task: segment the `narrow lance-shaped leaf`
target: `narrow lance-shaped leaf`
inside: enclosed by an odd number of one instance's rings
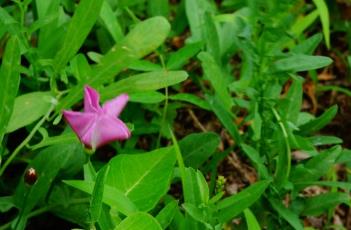
[[[300,134],[305,135],[315,132],[319,130],[329,123],[335,116],[338,110],[338,106],[336,105],[334,105],[324,112],[322,115],[315,119],[299,127],[300,131]]]
[[[81,0],[68,26],[67,31],[65,35],[64,41],[60,49],[57,53],[54,59],[54,69],[56,72],[60,71],[73,56],[74,56],[81,46],[95,23],[99,15],[102,4],[105,0]]]
[[[19,86],[20,78],[20,74],[18,70],[20,61],[20,52],[18,42],[16,37],[11,37],[7,43],[3,57],[2,64],[0,70],[0,115],[1,113],[0,120],[0,145],[4,135],[13,110],[14,103],[17,93]]]
[[[170,26],[167,20],[162,17],[154,17],[139,23],[134,27],[120,43],[111,48],[111,49],[106,55],[101,58],[100,63],[93,68],[90,78],[80,82],[77,86],[71,89],[69,94],[61,101],[56,108],[56,112],[60,112],[63,108],[67,108],[71,106],[82,98],[82,94],[81,94],[83,87],[87,84],[93,87],[98,87],[115,77],[118,73],[138,59],[148,54],[157,48],[166,38],[170,30]]]
[[[285,58],[276,61],[273,66],[275,71],[288,71],[295,72],[306,71],[310,70],[317,69],[330,65],[332,63],[332,59],[328,57],[320,56],[314,56],[298,54]]]
[[[150,91],[157,90],[169,86],[179,83],[187,79],[188,75],[185,71],[167,71],[161,70],[163,71],[158,71],[139,74],[123,79],[115,83],[113,83],[104,88],[104,90],[101,90],[101,96],[103,100],[112,98],[115,95],[122,93],[134,93]]]
[[[329,50],[330,47],[330,28],[329,14],[328,7],[325,1],[326,0],[313,0],[313,1],[317,8],[320,18],[322,25],[323,33],[326,45]]]
[[[104,187],[106,179],[110,166],[106,164],[106,167],[104,167],[98,172],[95,183],[92,195],[90,206],[90,217],[91,223],[92,225],[96,223],[99,219],[101,214],[102,208],[103,195],[104,191]]]
[[[217,203],[217,207],[219,219],[221,223],[224,223],[228,221],[232,218],[236,216],[249,207],[260,198],[262,194],[266,189],[270,183],[270,181],[268,180],[264,180],[256,183],[245,189],[237,194],[231,196],[222,200]]]

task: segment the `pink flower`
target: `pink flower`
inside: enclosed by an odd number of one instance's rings
[[[127,94],[123,94],[107,102],[101,107],[99,104],[100,97],[98,92],[89,86],[85,86],[84,91],[84,112],[63,111],[63,115],[71,127],[84,145],[95,150],[98,147],[116,140],[124,140],[130,138],[131,134],[124,122],[117,118],[127,103],[129,98]]]

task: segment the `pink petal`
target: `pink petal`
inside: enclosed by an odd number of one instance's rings
[[[118,116],[126,105],[129,99],[129,96],[126,94],[122,94],[117,97],[104,103],[103,108],[104,112],[110,115],[115,117]]]
[[[130,131],[129,130],[125,124],[119,119],[108,115],[107,115],[100,117],[100,118],[97,122],[93,132],[91,143],[93,148],[95,147],[96,148],[103,145],[116,140],[123,140],[128,139],[131,135]]]
[[[86,85],[84,89],[84,111],[87,112],[98,112],[100,109],[99,101],[100,99],[99,93],[94,89],[89,86]]]
[[[97,115],[93,113],[85,113],[70,111],[63,111],[63,114],[65,118],[73,130],[84,144],[90,147],[91,147],[91,143],[92,135],[94,128],[96,125],[96,119]]]

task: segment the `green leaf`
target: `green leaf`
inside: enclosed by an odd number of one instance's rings
[[[323,56],[314,56],[299,54],[297,54],[286,58],[280,59],[275,62],[273,66],[274,70],[278,71],[278,72],[282,71],[295,72],[305,71],[317,69],[330,65],[333,62],[331,58]]]
[[[168,18],[170,11],[170,5],[168,1],[166,0],[148,0],[147,11],[148,9],[148,15],[153,16],[163,16],[167,18]]]
[[[177,100],[187,102],[195,105],[205,110],[211,110],[210,106],[208,102],[204,100],[199,97],[192,94],[184,93],[177,93],[179,94],[169,96],[169,99],[173,100]]]
[[[209,2],[205,0],[186,0],[185,2],[185,6],[186,14],[189,24],[191,32],[191,42],[197,42],[203,40],[205,35],[203,26],[205,22],[204,16],[206,12],[211,10],[211,6]]]
[[[242,140],[241,136],[237,127],[234,123],[234,119],[231,113],[230,113],[225,109],[221,103],[220,99],[216,97],[209,97],[209,103],[212,109],[218,118],[227,130],[237,144],[240,145],[242,144]]]
[[[0,120],[0,144],[1,144],[3,137],[6,132],[7,127],[13,110],[15,99],[19,87],[20,79],[20,74],[18,70],[20,62],[20,51],[18,47],[18,42],[16,37],[11,37],[8,41],[4,52],[2,60],[2,64],[0,68],[0,83],[1,81],[0,88],[0,115],[1,113]]]
[[[329,145],[338,144],[342,144],[343,140],[337,137],[333,136],[313,136],[308,138],[308,140],[315,146]]]
[[[299,165],[293,168],[290,178],[291,181],[296,182],[311,181],[318,180],[319,178],[327,173],[326,169],[328,169],[333,165],[334,165],[338,157],[340,156],[342,148],[339,146],[335,146],[331,148],[322,152],[306,162],[304,166],[303,165]]]
[[[212,155],[213,155],[218,146],[220,142],[220,138],[217,134],[212,132],[204,133],[191,134],[187,136],[180,141],[179,142],[179,146],[183,155],[183,159],[186,166],[194,168],[198,168],[202,164]]]
[[[300,131],[299,132],[300,134],[305,135],[318,131],[324,127],[326,125],[334,118],[337,113],[338,109],[338,105],[334,105],[327,110],[320,116],[319,117],[308,122],[304,124],[299,127]]]
[[[193,43],[187,44],[183,47],[170,55],[169,59],[166,66],[167,66],[167,69],[174,70],[182,68],[189,60],[191,58],[198,53],[201,49],[203,45],[203,43],[201,42],[196,42],[198,43]]]
[[[329,13],[328,8],[326,3],[325,0],[313,0],[313,1],[317,8],[321,21],[324,37],[326,45],[329,50],[330,47],[330,30]]]
[[[115,83],[113,83],[104,88],[104,90],[101,90],[101,96],[103,100],[112,98],[119,94],[124,93],[137,93],[149,91],[152,91],[170,86],[181,82],[185,80],[188,76],[185,71],[165,71],[161,70],[163,71],[158,71],[139,74],[123,79]]]
[[[89,85],[96,88],[109,81],[115,77],[119,72],[126,68],[135,61],[155,50],[166,38],[170,30],[170,26],[167,20],[161,17],[154,17],[139,23],[134,27],[120,43],[111,48],[109,52],[101,58],[100,63],[94,66],[91,76],[85,81],[80,82],[77,86],[72,88],[67,96],[61,100],[56,109],[57,114],[63,109],[71,106],[82,98],[84,85]]]
[[[296,124],[298,116],[299,115],[302,103],[303,90],[302,86],[304,82],[300,79],[293,79],[293,83],[291,85],[287,94],[284,99],[280,102],[280,106],[279,108],[285,120],[293,123]]]
[[[313,11],[312,11],[308,14],[306,16],[302,16],[297,19],[295,23],[291,26],[290,33],[294,35],[296,37],[300,37],[305,30],[315,22],[318,17],[318,12],[319,11],[315,10]]]
[[[90,204],[90,210],[89,208],[90,218],[91,224],[94,225],[99,219],[101,214],[102,208],[103,195],[104,191],[104,187],[106,179],[106,177],[111,166],[107,165],[105,166],[107,167],[103,167],[97,174],[95,183]]]
[[[12,208],[15,207],[14,200],[13,202],[13,197],[11,196],[4,196],[0,197],[0,212],[3,213],[7,212],[8,211]]]
[[[162,229],[166,229],[169,225],[173,219],[175,214],[178,207],[177,201],[173,200],[167,204],[157,215],[156,218],[162,227]]]
[[[208,219],[206,215],[206,214],[203,209],[199,208],[192,204],[188,203],[185,203],[182,205],[185,210],[194,220],[198,221],[206,226],[207,229],[213,229],[213,227],[208,223]]]
[[[295,53],[302,54],[312,55],[315,50],[318,46],[323,37],[322,36],[320,33],[318,33],[301,42],[297,45],[292,48],[291,51],[291,52]]]
[[[303,215],[312,216],[317,216],[329,209],[333,209],[336,206],[342,203],[344,203],[348,205],[350,205],[350,198],[349,194],[345,193],[337,192],[331,192],[319,195],[309,198],[306,199],[304,208],[302,212]]]
[[[260,181],[239,192],[238,194],[235,194],[218,202],[217,204],[218,216],[220,223],[224,223],[230,220],[239,214],[258,200],[271,182],[268,180],[263,180],[265,181]]]
[[[31,210],[36,206],[38,202],[44,199],[50,188],[51,184],[59,173],[59,172],[72,175],[78,172],[82,167],[86,158],[81,143],[64,143],[66,144],[54,145],[39,152],[29,165],[28,168],[31,167],[35,169],[38,176],[38,178],[34,185],[30,186],[26,185],[23,180],[21,180],[16,190],[14,199],[17,207],[22,207],[20,213],[19,226],[24,225]]]
[[[185,169],[185,179],[183,191],[185,203],[192,204],[196,206],[198,206],[201,204],[207,204],[209,200],[209,191],[207,183],[202,174],[201,171],[200,171],[189,167]]]
[[[23,94],[20,96],[16,97],[11,118],[7,127],[7,132],[12,132],[18,129],[30,124],[38,119],[44,115],[48,112],[51,106],[55,101],[55,98],[52,97],[50,92],[32,92],[34,93]]]
[[[295,229],[298,230],[303,230],[304,228],[299,219],[299,216],[294,212],[284,206],[280,201],[273,199],[269,199],[269,201],[274,209]]]
[[[257,169],[260,176],[260,177],[264,178],[268,178],[268,173],[267,169],[264,164],[257,150],[250,146],[245,144],[243,144],[241,145],[242,149],[249,159],[250,159]]]
[[[167,97],[163,94],[159,92],[155,91],[148,91],[144,92],[140,92],[130,93],[129,96],[129,101],[134,102],[149,104],[159,103],[165,100],[166,98]]]
[[[121,191],[142,211],[149,211],[154,207],[163,195],[165,195],[169,188],[174,165],[176,160],[175,152],[173,148],[161,148],[148,153],[128,155],[123,154],[113,158],[109,163],[111,167],[105,183]]]
[[[261,228],[256,218],[253,213],[252,213],[250,209],[246,209],[244,210],[244,214],[246,221],[248,230],[260,230]]]
[[[116,230],[162,230],[161,226],[160,225],[154,217],[153,217],[149,214],[142,212],[138,212],[129,216],[122,221],[115,229]]]
[[[96,21],[99,15],[103,0],[81,0],[68,26],[64,39],[63,43],[60,49],[55,56],[54,61],[54,70],[57,72],[61,71],[72,57],[73,57],[82,45]]]
[[[216,94],[220,100],[220,102],[224,108],[229,112],[233,103],[232,99],[229,93],[228,87],[227,87],[229,82],[227,82],[225,76],[222,71],[222,70],[215,60],[209,53],[205,52],[201,52],[198,56],[200,60],[206,77],[211,83],[213,87]]]
[[[125,215],[129,215],[134,212],[138,211],[138,209],[130,199],[121,191],[111,186],[105,184],[104,187],[103,198],[103,202]],[[94,189],[95,184],[96,183],[92,181],[72,180],[66,180],[63,182],[73,187],[89,194],[92,194]]]
[[[58,183],[52,188],[48,198],[47,202],[50,208],[50,212],[56,216],[73,223],[80,225],[83,229],[88,229],[90,224],[89,213],[89,201],[90,199],[87,194],[85,194],[78,190],[71,188],[67,185],[62,183]]]
[[[112,37],[114,41],[114,42],[119,43],[123,38],[124,37],[122,29],[108,1],[103,1],[103,2],[100,14],[100,18],[105,27]]]

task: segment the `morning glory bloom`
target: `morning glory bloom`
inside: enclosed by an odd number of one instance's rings
[[[118,118],[119,115],[127,103],[129,98],[127,94],[122,94],[115,98],[106,102],[102,107],[99,104],[100,96],[98,92],[89,86],[85,86],[84,91],[84,112],[67,111],[63,111],[63,114],[66,120],[84,145],[95,150],[96,148],[116,140],[124,140],[130,138],[131,134],[125,123]]]

